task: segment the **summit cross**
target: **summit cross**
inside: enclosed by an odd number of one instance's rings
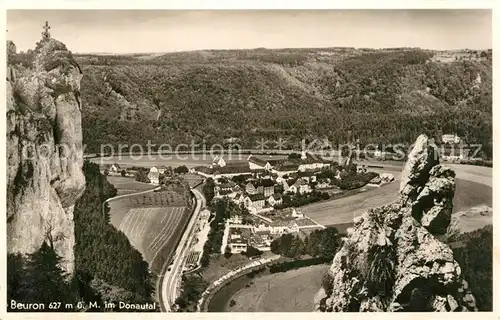
[[[45,41],[45,39],[49,39],[50,37],[49,29],[51,29],[51,28],[48,23],[48,21],[45,21],[45,25],[43,27],[44,31],[42,33],[42,37]]]

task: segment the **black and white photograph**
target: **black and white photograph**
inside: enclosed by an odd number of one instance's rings
[[[493,312],[493,296],[493,9],[288,9],[182,9],[6,9],[6,250],[6,312],[232,312],[237,313],[308,312]]]

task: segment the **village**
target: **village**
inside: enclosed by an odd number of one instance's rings
[[[304,152],[300,154],[290,154],[287,159],[271,160],[266,160],[251,154],[246,161],[232,162],[226,162],[223,156],[216,156],[211,165],[194,167],[191,171],[213,181],[213,199],[226,199],[241,208],[241,215],[233,215],[225,221],[224,232],[220,253],[245,253],[250,250],[257,252],[263,252],[270,251],[271,241],[285,234],[292,233],[306,236],[313,231],[326,228],[303,214],[300,209],[301,205],[317,201],[327,200],[332,196],[343,192],[337,182],[362,176],[365,182],[359,185],[368,185],[372,187],[378,187],[394,180],[394,176],[386,173],[367,172],[367,166],[351,163],[349,158],[341,167],[337,162],[328,161],[310,153]],[[200,234],[208,232],[200,227]],[[203,226],[209,225],[204,221]]]
[[[262,253],[270,250],[271,242],[285,234],[296,234],[304,236],[315,230],[327,228],[303,214],[300,207],[314,202],[330,200],[349,190],[365,188],[376,188],[392,182],[396,179],[391,173],[376,171],[366,165],[352,162],[353,157],[346,157],[340,164],[308,152],[290,154],[284,158],[276,158],[253,155],[249,155],[245,161],[226,161],[223,155],[216,155],[211,164],[206,166],[199,166],[189,169],[185,166],[174,168],[164,165],[148,168],[123,168],[116,163],[105,167],[106,174],[127,177],[133,177],[137,180],[155,185],[161,185],[166,177],[171,178],[179,174],[188,175],[200,179],[196,184],[200,185],[203,181],[213,187],[212,201],[219,199],[225,199],[241,208],[240,214],[233,215],[224,221],[221,253],[245,253],[250,249]],[[203,246],[211,230],[210,223],[213,217],[209,210],[204,209],[197,223],[197,234],[192,244],[190,253],[186,261],[186,270],[198,267],[203,253]],[[451,152],[445,152],[460,144],[461,138],[455,134],[444,134],[442,138],[442,160],[449,161],[463,160],[468,157],[461,149]],[[374,153],[374,157],[380,156],[382,152],[377,149]]]

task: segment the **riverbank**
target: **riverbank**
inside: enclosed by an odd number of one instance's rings
[[[253,277],[242,276],[232,281],[218,291],[211,299],[208,309],[209,312],[312,312],[314,304],[314,296],[320,288],[323,276],[329,269],[329,264],[321,264],[288,271],[271,274],[268,270]]]

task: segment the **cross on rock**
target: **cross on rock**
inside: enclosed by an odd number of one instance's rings
[[[45,40],[50,39],[50,35],[49,30],[50,29],[52,28],[48,25],[48,21],[45,21],[45,25],[43,27],[44,31],[42,33],[42,39]]]

